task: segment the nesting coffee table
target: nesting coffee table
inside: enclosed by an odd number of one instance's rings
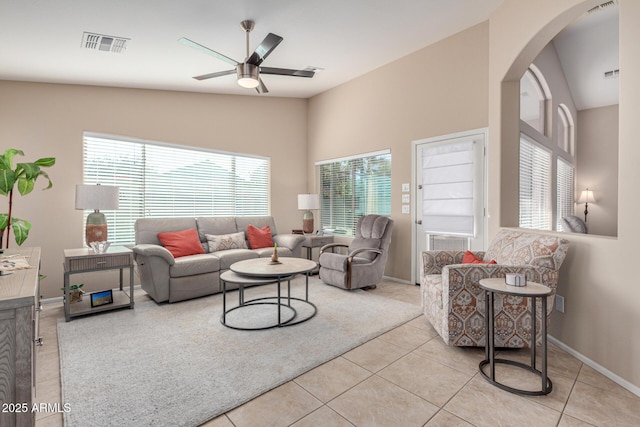
[[[236,262],[230,266],[230,270],[223,273],[220,277],[223,288],[223,313],[221,319],[221,323],[229,328],[241,330],[260,330],[295,325],[306,321],[314,317],[317,312],[317,308],[309,299],[309,273],[317,267],[317,263],[311,260],[289,257],[281,257],[279,263],[272,263],[270,258],[258,258]],[[277,321],[253,327],[247,327],[230,324],[227,320],[227,315],[236,310],[240,310],[256,306],[275,306]],[[246,287],[277,283],[277,296],[264,297],[245,300],[244,291]],[[306,278],[304,299],[291,296],[291,279],[297,275],[305,273]],[[238,285],[238,305],[227,310],[226,295],[227,282]],[[292,305],[292,300],[310,306],[311,313],[301,317]],[[286,295],[282,295],[281,286],[284,281],[288,282]],[[289,314],[283,316],[283,310]]]

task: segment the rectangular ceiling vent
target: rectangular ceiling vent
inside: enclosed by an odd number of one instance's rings
[[[588,10],[588,13],[592,13],[600,11],[608,7],[613,6],[618,4],[618,0],[611,0],[604,2]]]
[[[604,74],[604,78],[607,79],[616,78],[619,76],[620,70],[618,69],[614,69],[616,70],[606,71]]]
[[[82,40],[82,48],[101,51],[117,53],[124,53],[127,46],[127,42],[131,39],[127,38],[110,36],[94,33],[84,32]]]

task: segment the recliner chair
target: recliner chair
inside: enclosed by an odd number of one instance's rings
[[[373,288],[382,281],[388,255],[388,250],[393,229],[393,220],[387,217],[378,215],[367,215],[360,218],[356,227],[356,236],[350,245],[335,243],[323,246],[320,251],[319,262],[319,277],[326,284],[346,289]],[[338,248],[347,248],[347,254],[332,252]]]

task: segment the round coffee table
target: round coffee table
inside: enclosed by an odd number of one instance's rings
[[[307,321],[316,315],[318,309],[309,299],[308,283],[309,279],[309,273],[317,267],[317,263],[311,260],[289,257],[282,257],[278,263],[272,263],[270,258],[258,258],[236,262],[230,266],[230,271],[224,272],[220,277],[223,284],[223,314],[221,318],[221,323],[229,328],[244,330],[258,330],[295,325]],[[277,323],[254,327],[241,327],[228,324],[226,317],[230,312],[246,307],[251,307],[257,305],[275,305],[277,309]],[[277,296],[257,298],[244,301],[244,287],[268,284],[277,283]],[[306,274],[305,293],[304,299],[291,296],[290,281],[296,274]],[[239,288],[239,305],[230,309],[226,308],[226,282],[237,284]],[[311,308],[311,313],[302,318],[298,317],[298,313],[291,304],[292,299],[307,305]],[[281,284],[284,280],[288,282],[287,293],[283,298],[281,291]],[[282,315],[283,308],[292,314],[284,319]]]

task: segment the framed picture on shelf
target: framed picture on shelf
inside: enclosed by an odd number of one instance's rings
[[[104,305],[113,303],[113,297],[112,290],[101,291],[92,293],[90,294],[91,308],[96,307]]]

